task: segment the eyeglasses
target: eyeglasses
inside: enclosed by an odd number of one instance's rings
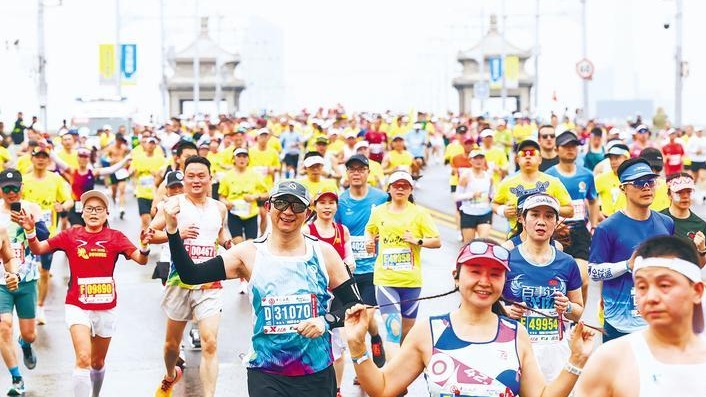
[[[369,168],[365,167],[351,167],[346,170],[350,173],[363,173],[369,170]]]
[[[463,247],[458,257],[456,262],[460,264],[464,263],[477,256],[486,254],[490,250],[493,256],[500,261],[509,261],[509,251],[505,248],[499,245],[491,244],[481,241],[473,241]]]
[[[539,136],[543,139],[554,139],[556,135],[554,134],[542,134]]]
[[[21,189],[21,187],[19,186],[12,185],[10,186],[4,186],[2,187],[2,191],[3,193],[8,194],[11,192],[15,193],[19,193]]]
[[[306,211],[308,207],[307,205],[301,202],[297,201],[289,201],[282,199],[271,200],[273,207],[279,211],[285,212],[291,205],[292,211],[296,214],[302,213]]]
[[[522,150],[518,152],[518,156],[522,157],[531,156],[535,156],[537,152],[537,150],[535,149],[529,149],[525,150]]]
[[[656,183],[656,179],[640,179],[642,180],[638,180],[626,182],[625,181],[624,185],[631,185],[639,189],[643,190],[647,188],[654,188]]]
[[[101,214],[99,213],[103,213],[106,209],[105,207],[84,207],[82,212]]]

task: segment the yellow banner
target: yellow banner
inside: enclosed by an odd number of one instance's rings
[[[116,71],[115,58],[115,44],[99,44],[99,76],[101,84],[114,84],[115,82]]]
[[[519,87],[519,58],[516,56],[506,56],[505,61],[505,80],[506,88],[511,89],[515,89]]]

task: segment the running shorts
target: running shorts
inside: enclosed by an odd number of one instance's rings
[[[189,289],[176,286],[166,286],[162,300],[161,306],[168,318],[175,321],[189,321],[193,320],[198,321],[221,313],[222,309],[221,288],[211,289]]]
[[[74,325],[84,325],[90,328],[92,336],[98,336],[104,338],[111,338],[115,333],[117,322],[117,313],[115,308],[106,310],[84,310],[75,305],[65,304],[65,320],[66,324],[69,329]]]

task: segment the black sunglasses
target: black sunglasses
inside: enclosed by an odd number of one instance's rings
[[[275,199],[270,201],[276,210],[284,212],[291,206],[292,211],[297,214],[302,213],[306,211],[308,207],[307,205],[299,201],[289,201],[282,199]]]

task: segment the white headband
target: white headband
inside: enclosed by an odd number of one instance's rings
[[[633,275],[640,269],[651,267],[658,267],[667,268],[683,275],[693,282],[697,283],[702,281],[701,276],[701,269],[696,264],[679,258],[650,257],[650,258],[636,257],[634,263]]]

